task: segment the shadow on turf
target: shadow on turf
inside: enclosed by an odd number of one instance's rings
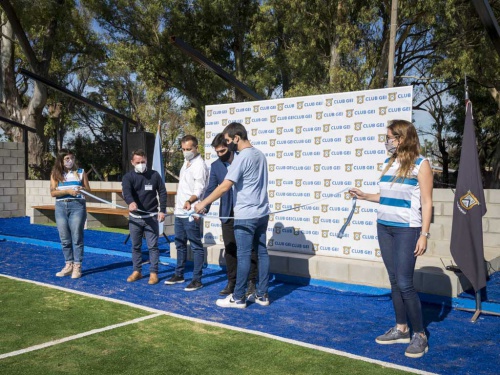
[[[132,267],[132,262],[130,261],[124,261],[126,262],[122,262],[112,263],[104,266],[88,269],[84,269],[83,272],[83,276],[88,276],[92,274],[103,272],[107,272],[115,269],[127,267]]]

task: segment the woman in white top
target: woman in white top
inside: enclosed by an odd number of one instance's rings
[[[66,149],[61,149],[58,154],[53,168],[51,173],[50,186],[51,196],[56,198],[55,207],[55,217],[64,256],[66,264],[62,270],[55,275],[59,277],[67,276],[71,275],[72,278],[80,278],[82,274],[81,267],[84,252],[83,237],[83,232],[86,219],[86,205],[84,197],[80,192],[81,189],[90,190],[88,179],[84,170],[76,167],[74,154]]]
[[[386,148],[391,155],[385,162],[379,185],[381,191],[376,194],[367,194],[356,188],[351,189],[350,193],[360,199],[380,203],[378,210],[377,227],[378,239],[383,260],[389,275],[392,299],[396,317],[396,326],[390,329],[384,334],[376,338],[376,342],[380,344],[411,343],[405,351],[406,356],[414,358],[422,357],[428,350],[427,338],[424,330],[420,299],[413,285],[413,277],[417,256],[423,255],[426,251],[432,212],[432,198],[433,176],[429,161],[420,154],[420,147],[417,132],[412,123],[402,120],[393,120],[387,128]],[[408,319],[414,334],[410,335]]]

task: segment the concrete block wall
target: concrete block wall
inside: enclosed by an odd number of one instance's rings
[[[26,178],[25,173],[25,166],[24,143],[6,142],[0,142],[0,218],[21,217],[25,215],[26,206],[25,197],[26,193],[25,182]]]

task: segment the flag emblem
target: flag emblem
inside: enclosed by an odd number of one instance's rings
[[[479,205],[479,201],[478,200],[470,190],[466,193],[466,194],[461,197],[460,197],[459,201],[462,208],[469,210],[473,208],[474,206]]]

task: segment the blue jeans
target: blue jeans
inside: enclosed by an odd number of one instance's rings
[[[193,277],[193,281],[197,280],[201,282],[202,273],[202,269],[204,261],[204,250],[201,238],[200,221],[192,221],[190,222],[188,218],[183,218],[175,217],[174,225],[175,237],[175,244],[177,251],[177,265],[175,270],[175,274],[180,277],[184,277],[185,266],[187,255],[187,242],[189,240],[194,259]]]
[[[87,215],[86,208],[86,203],[84,199],[71,199],[73,200],[61,201],[56,200],[55,207],[55,217],[64,256],[66,262],[82,263],[84,252],[84,228]]]
[[[152,217],[144,218],[137,218],[129,217],[129,228],[132,245],[132,252],[133,270],[136,271],[141,272],[142,266],[142,240],[144,234],[149,251],[150,269],[150,273],[158,273],[159,253],[158,245],[159,231],[159,226],[157,216]]]
[[[414,251],[420,235],[421,227],[394,227],[377,224],[378,239],[383,260],[388,273],[391,286],[391,290],[392,300],[395,312],[397,324],[406,324],[409,320],[414,332],[424,332],[420,299],[413,285],[413,280],[416,258]]]
[[[262,296],[268,292],[269,276],[270,263],[267,248],[266,236],[269,217],[268,215],[263,217],[254,219],[235,219],[234,224],[234,230],[237,247],[237,267],[236,284],[233,296],[234,300],[240,300],[244,298],[247,286],[247,281],[249,276],[250,270],[252,251],[252,247],[257,252],[258,264],[258,271],[259,279],[257,289],[257,295]]]

